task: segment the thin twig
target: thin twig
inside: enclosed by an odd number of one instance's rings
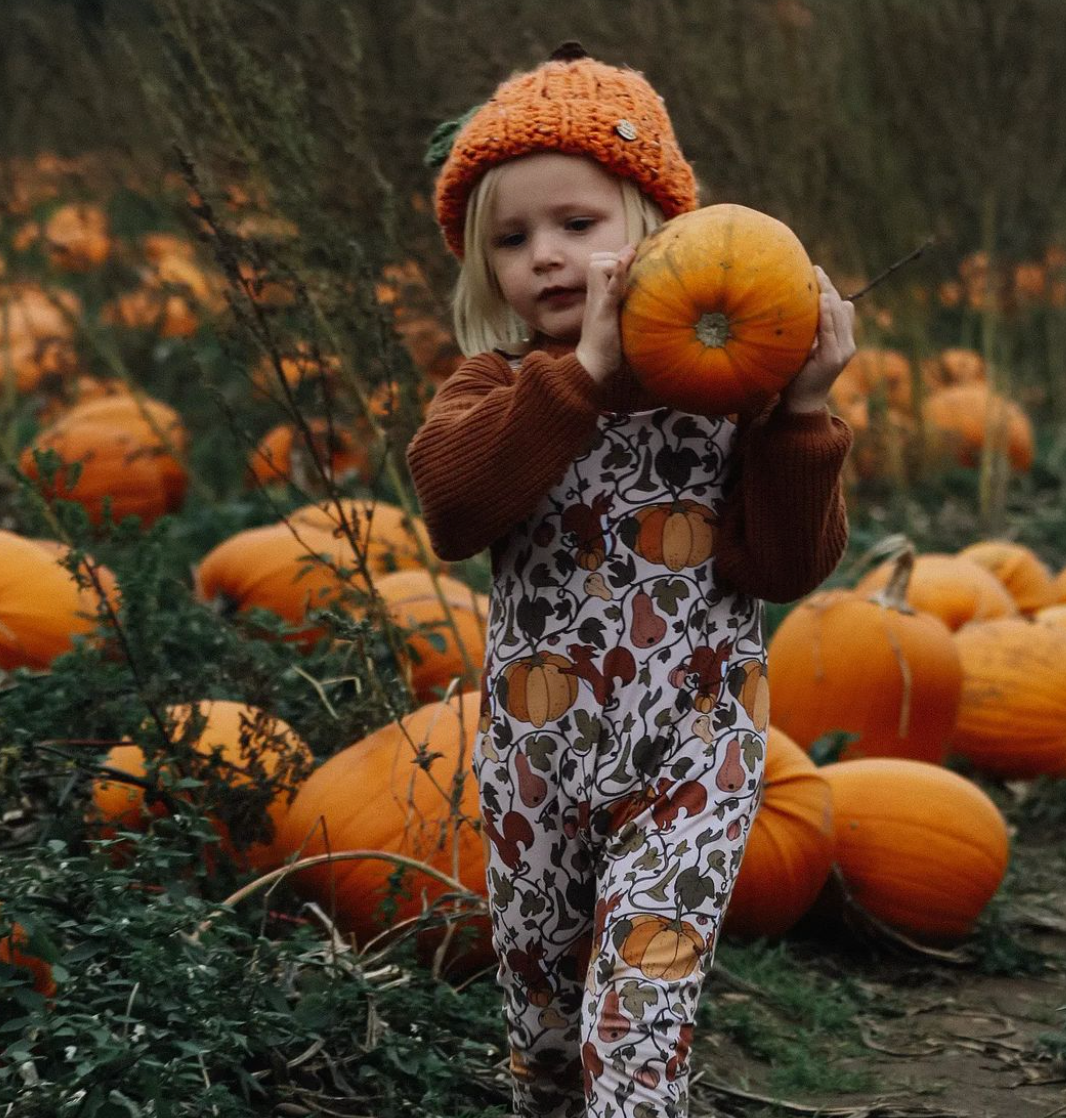
[[[922,244],[902,258],[891,265],[881,273],[868,282],[865,286],[853,294],[844,297],[845,301],[855,302],[866,294],[874,287],[904,265],[920,256],[924,251],[935,243],[935,238],[931,235]]]

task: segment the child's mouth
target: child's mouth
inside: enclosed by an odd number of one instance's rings
[[[567,304],[584,296],[584,289],[555,287],[547,289],[538,296],[538,302],[548,303],[554,306]]]

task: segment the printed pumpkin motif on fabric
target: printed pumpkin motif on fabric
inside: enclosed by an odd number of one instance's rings
[[[493,928],[516,1081],[528,1084],[530,1112],[632,1115],[654,1089],[676,1113],[683,1109],[691,1021],[761,792],[768,705],[760,602],[716,587],[713,570],[717,527],[731,473],[736,428],[729,419],[695,416],[663,408],[645,413],[602,415],[590,446],[524,522],[511,531],[494,557],[494,581],[474,764],[481,797]]]

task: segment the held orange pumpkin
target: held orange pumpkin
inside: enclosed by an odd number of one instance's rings
[[[787,384],[803,365],[814,339],[819,315],[819,289],[814,269],[800,241],[786,225],[764,213],[736,204],[718,204],[676,216],[639,244],[621,314],[622,347],[628,363],[647,390],[663,403],[688,412],[727,414],[758,407]]]
[[[1008,833],[1004,818],[989,797],[970,780],[941,767],[899,758],[873,758],[827,765],[820,769],[832,792],[837,865],[855,902],[881,921],[922,941],[950,943],[964,938],[1001,883],[1008,862]]]
[[[836,730],[858,733],[861,739],[848,745],[841,758],[894,756],[941,762],[957,716],[962,679],[959,657],[949,630],[939,618],[914,612],[904,602],[914,553],[900,555],[892,581],[886,589],[869,597],[847,590],[830,590],[813,595],[791,610],[774,634],[768,649],[768,674],[775,724],[806,750],[818,737]]]
[[[957,726],[951,739],[952,748],[980,770],[1004,778],[1026,779],[1042,775],[1066,775],[1066,629],[1020,619],[1002,619],[964,626],[954,637],[963,669],[963,685]]]
[[[743,858],[724,921],[725,931],[742,938],[774,937],[786,933],[810,907],[826,882],[833,863],[835,846],[830,786],[820,771],[795,742],[771,725],[767,738],[767,751],[762,800],[750,830]]]
[[[329,758],[302,785],[288,812],[280,832],[281,847],[287,855],[307,856],[351,849],[391,852],[419,860],[458,880],[473,893],[487,895],[483,838],[476,829],[479,816],[478,790],[471,766],[471,753],[478,726],[479,692],[469,691],[426,706],[378,730]],[[378,909],[389,893],[389,879],[398,869],[391,861],[367,859],[325,864],[297,871],[290,879],[297,890],[335,913],[339,926],[364,945],[372,936],[422,911],[422,896],[430,903],[446,891],[444,884],[414,870],[403,870],[404,885],[391,916]],[[475,918],[476,940],[462,966],[483,965],[493,959],[487,919]],[[428,948],[437,942],[431,934],[423,942]],[[458,816],[451,811],[452,797],[458,803]]]

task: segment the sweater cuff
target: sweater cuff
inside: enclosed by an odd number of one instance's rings
[[[783,405],[779,405],[770,412],[760,433],[775,440],[788,439],[800,454],[843,460],[853,441],[853,434],[848,424],[840,417],[832,414],[827,407],[814,412],[792,412]]]
[[[546,388],[551,396],[563,407],[578,413],[599,414],[602,394],[602,386],[593,379],[573,353],[555,359],[543,351],[534,351],[523,358],[521,375],[532,375]]]

